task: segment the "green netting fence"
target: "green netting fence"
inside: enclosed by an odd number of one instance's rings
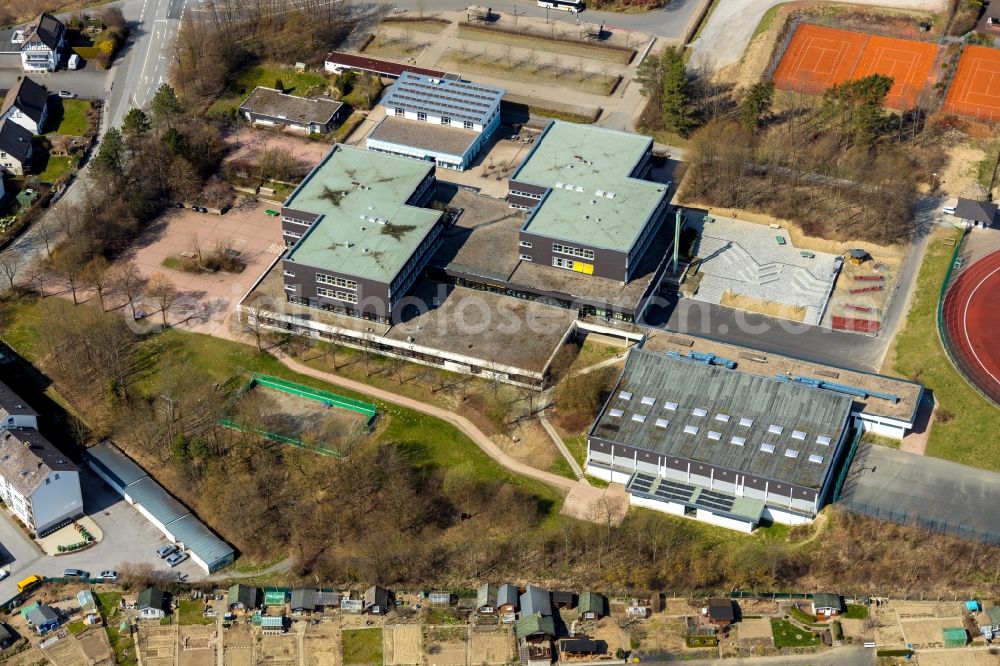
[[[256,435],[274,441],[305,450],[310,451],[337,458],[342,459],[343,455],[339,450],[306,443],[299,439],[286,436],[259,428],[238,423],[230,419],[223,418],[219,420],[219,424],[227,428]]]
[[[370,426],[378,414],[375,405],[322,390],[313,388],[294,382],[267,375],[254,373],[248,388],[258,385],[277,390],[301,397],[317,401],[329,406],[341,408],[368,416]]]

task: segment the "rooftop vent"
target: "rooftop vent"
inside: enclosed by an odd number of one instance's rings
[[[667,419],[659,418],[657,418],[655,424],[656,426],[661,428],[665,428],[669,425],[669,421]]]
[[[754,422],[753,420],[749,418],[744,417],[740,419],[739,425],[743,427],[750,427],[752,426]]]
[[[760,451],[767,453],[773,453],[775,449],[774,445],[767,443],[762,443],[760,447]]]
[[[744,446],[746,442],[746,438],[737,436],[733,436],[730,441],[731,444],[738,446]]]
[[[609,416],[617,418],[623,416],[624,412],[620,409],[611,409],[609,412]]]

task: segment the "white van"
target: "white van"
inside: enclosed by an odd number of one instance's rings
[[[68,69],[73,70],[79,69],[81,61],[80,56],[74,53],[75,54],[70,55],[68,62]]]

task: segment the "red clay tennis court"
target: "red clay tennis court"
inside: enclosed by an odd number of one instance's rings
[[[1000,251],[996,251],[969,265],[953,282],[945,296],[942,313],[945,331],[955,362],[970,381],[995,402],[1000,404],[1000,345],[996,345],[996,333],[1000,328]]]
[[[886,100],[887,107],[902,109],[912,106],[919,94],[934,85],[932,70],[939,48],[936,44],[883,37],[807,24],[803,24],[797,28],[773,75],[774,84],[777,88],[819,94],[831,86],[877,73],[894,77],[894,84]]]
[[[1000,120],[1000,50],[980,46],[970,45],[963,49],[955,74],[948,89],[943,108],[945,112],[991,121]]]

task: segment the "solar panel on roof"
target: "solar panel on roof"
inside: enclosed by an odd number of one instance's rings
[[[702,490],[698,498],[695,502],[696,505],[708,508],[727,512],[732,510],[735,498],[708,490]]]

